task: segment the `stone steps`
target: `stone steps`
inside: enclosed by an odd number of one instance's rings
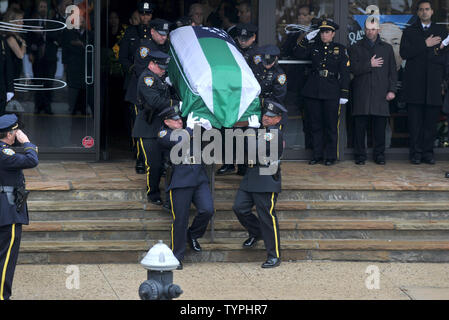
[[[281,242],[281,252],[283,260],[322,260],[359,261],[438,262],[449,262],[449,241],[394,241],[372,240],[315,240],[287,240]],[[157,241],[55,241],[49,242],[39,241],[22,242],[19,263],[50,263],[54,264],[93,263],[138,263],[142,257]],[[185,261],[190,262],[226,262],[261,261],[265,258],[265,251],[261,240],[255,248],[247,250],[241,248],[242,239],[226,239],[222,238],[211,243],[206,240],[201,241],[203,252],[198,254],[188,250]]]

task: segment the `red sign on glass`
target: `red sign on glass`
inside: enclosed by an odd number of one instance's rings
[[[86,148],[92,148],[94,145],[94,139],[92,137],[88,136],[86,136],[82,141],[82,145]]]

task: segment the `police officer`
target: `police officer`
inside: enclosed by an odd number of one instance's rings
[[[136,106],[135,95],[136,82],[132,80],[135,76],[134,65],[134,60],[136,53],[141,45],[141,41],[151,39],[151,31],[149,23],[151,21],[154,8],[153,4],[147,1],[142,1],[138,6],[140,21],[140,25],[132,25],[127,28],[120,44],[119,57],[119,61],[126,73],[124,85],[124,89],[126,90],[125,100],[130,103],[131,127],[134,125],[135,120],[138,110]],[[143,155],[140,149],[139,145],[135,139],[133,139],[133,144],[136,148],[137,155],[136,168],[136,173],[141,174],[145,174],[145,168]],[[129,88],[132,92],[127,92]]]
[[[271,268],[276,267],[281,263],[280,252],[280,238],[278,220],[275,211],[275,207],[278,195],[281,191],[281,176],[279,160],[283,151],[283,137],[281,123],[282,114],[288,111],[281,105],[273,100],[265,99],[263,108],[262,127],[257,116],[253,116],[249,118],[249,127],[256,129],[257,146],[262,138],[266,143],[266,150],[270,150],[270,143],[278,142],[278,153],[275,161],[270,163],[265,159],[258,159],[255,164],[248,160],[248,168],[245,175],[242,180],[234,202],[233,209],[239,221],[249,231],[249,237],[243,244],[243,248],[250,248],[254,246],[260,238],[264,240],[267,253],[267,258],[266,262],[262,264],[262,268]],[[275,169],[271,175],[261,170],[263,169],[267,170],[270,165],[276,165]],[[255,204],[258,218],[252,214],[252,208]],[[259,127],[267,132],[260,131]],[[277,136],[271,130],[277,132]]]
[[[236,35],[237,33],[236,41],[241,53],[252,70],[254,71],[254,67],[262,60],[254,61],[254,57],[257,53],[257,46],[256,42],[257,34],[256,34],[258,29],[255,25],[248,23],[239,23],[236,27]]]
[[[157,141],[159,130],[162,124],[162,117],[158,115],[164,109],[171,106],[180,105],[180,102],[171,98],[169,85],[165,81],[165,74],[170,58],[167,54],[160,51],[151,51],[147,53],[150,61],[147,68],[142,73],[138,80],[137,89],[137,97],[139,112],[133,129],[132,136],[138,139],[145,160],[147,179],[147,193],[148,201],[157,205],[162,205],[159,186],[161,176],[163,168],[162,165],[163,156]]]
[[[208,120],[201,119],[200,121],[190,113],[187,119],[187,139],[189,153],[185,155],[180,164],[170,164],[166,177],[166,183],[169,193],[173,222],[171,232],[171,248],[176,258],[181,262],[178,269],[183,269],[182,260],[183,262],[187,241],[194,252],[201,252],[201,247],[197,239],[202,237],[214,212],[213,200],[206,171],[202,164],[198,163],[189,150],[194,150],[193,145],[193,130],[195,125],[200,125],[208,129],[213,128]],[[164,119],[164,123],[158,135],[158,141],[162,148],[169,153],[173,146],[182,141],[181,137],[176,141],[171,141],[170,137],[174,130],[181,130],[183,127],[183,123],[177,109],[178,108],[168,107],[159,114]],[[189,218],[189,214],[191,203],[193,203],[197,209],[197,215],[188,229]]]
[[[20,246],[22,227],[23,224],[27,225],[29,222],[26,200],[28,193],[25,189],[25,181],[22,169],[35,168],[38,164],[38,150],[36,146],[32,144],[28,138],[19,128],[17,116],[13,114],[0,116],[0,300],[7,300],[11,297],[12,284]],[[11,147],[17,141],[24,146],[25,154],[17,154]]]
[[[338,157],[338,127],[341,105],[347,103],[349,95],[349,89],[350,77],[349,68],[350,64],[346,49],[343,45],[333,42],[336,30],[340,27],[333,22],[328,20],[322,20],[319,25],[319,29],[313,31],[309,33],[295,46],[294,51],[295,56],[299,59],[308,59],[312,60],[311,73],[302,91],[302,95],[307,99],[306,108],[309,119],[312,133],[313,147],[313,158],[308,164],[314,165],[325,160],[325,165],[329,166],[335,164]]]

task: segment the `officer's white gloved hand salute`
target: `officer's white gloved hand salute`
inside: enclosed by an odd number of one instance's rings
[[[211,130],[212,128],[212,126],[209,120],[202,118],[201,118],[199,122],[200,125],[206,130]]]
[[[12,92],[8,92],[7,95],[7,102],[8,102],[14,97],[14,93]]]
[[[316,29],[318,30],[315,30],[311,32],[306,35],[307,40],[309,41],[316,37],[317,35],[320,31],[320,29]]]
[[[444,40],[443,39],[442,43],[445,47],[449,45],[449,36]]]
[[[248,118],[248,127],[253,128],[260,128],[260,124],[259,119],[257,115],[254,115]]]
[[[344,105],[348,102],[348,99],[344,98],[340,98],[339,104]]]
[[[198,117],[193,117],[193,112],[192,112],[190,113],[189,113],[187,121],[187,127],[193,130],[195,125],[198,124],[199,124]]]

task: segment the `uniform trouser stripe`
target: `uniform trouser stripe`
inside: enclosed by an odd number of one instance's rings
[[[274,199],[275,193],[272,193],[271,202],[270,215],[272,219],[273,225],[275,242],[275,246],[277,258],[279,258],[280,257],[279,250],[278,236],[277,234],[276,221],[274,215],[273,217],[274,203]]]
[[[140,142],[143,154],[144,154],[146,170],[147,184],[147,194],[149,194],[151,189],[150,184],[150,178],[149,180],[150,174],[150,168],[148,162],[148,158],[144,147],[142,138],[140,138]]]
[[[8,267],[8,265],[12,248],[14,244],[15,234],[15,224],[13,224],[12,227],[11,236],[10,245],[8,249],[5,261],[3,268],[1,281],[0,290],[0,300],[4,300],[4,290],[6,274]]]
[[[172,190],[170,190],[170,200],[171,208],[173,219],[173,221],[171,231],[171,238],[172,244],[171,248],[173,252],[174,249],[174,224],[176,217],[174,211],[173,201]]]

